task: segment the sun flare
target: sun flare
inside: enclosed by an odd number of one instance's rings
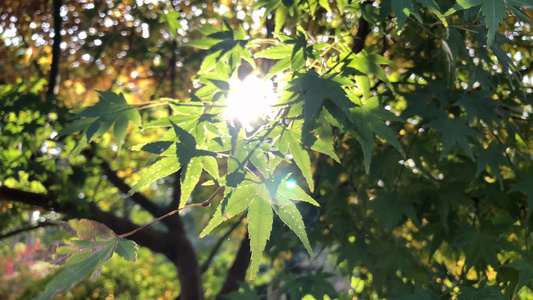
[[[271,80],[264,80],[254,76],[248,76],[245,80],[241,81],[230,82],[230,90],[228,94],[226,113],[226,117],[231,120],[235,119],[239,120],[242,124],[248,124],[257,119],[270,113],[271,109],[271,105],[275,104],[276,95],[273,89],[273,84]]]

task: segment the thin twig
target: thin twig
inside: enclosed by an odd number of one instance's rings
[[[409,155],[415,141],[418,136],[419,132],[419,131],[417,128],[415,135],[412,140],[410,144],[406,153],[406,155],[405,162],[403,163],[398,176],[395,183],[394,190],[393,192],[396,193],[397,191],[398,186],[404,170],[405,168],[406,162],[409,158]]]
[[[195,203],[183,206],[183,207],[173,210],[157,218],[152,221],[137,228],[129,232],[120,235],[118,236],[124,238],[132,235],[139,231],[172,215],[179,212],[184,209],[194,207],[205,207],[209,206],[212,200],[216,195],[219,191],[223,189],[222,185],[211,195],[209,199],[201,203]]]

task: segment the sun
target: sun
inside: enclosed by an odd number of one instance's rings
[[[232,120],[237,119],[244,125],[248,125],[259,118],[267,116],[272,111],[271,107],[275,102],[277,97],[274,91],[272,80],[264,80],[255,76],[248,76],[242,81],[229,81],[230,89],[227,100],[227,107],[225,112],[226,118]]]

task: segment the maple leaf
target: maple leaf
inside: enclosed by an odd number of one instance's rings
[[[74,153],[78,153],[86,144],[90,143],[93,139],[101,136],[108,131],[110,127],[114,125],[114,134],[117,141],[118,152],[121,148],[121,140],[125,137],[129,123],[130,122],[134,123],[137,127],[141,127],[141,118],[136,108],[133,107],[128,104],[122,93],[118,95],[112,92],[97,91],[100,96],[99,102],[92,106],[76,110],[77,114],[70,118],[74,120],[71,124],[59,132],[58,136],[68,135],[81,130],[84,136],[72,151]]]
[[[50,262],[66,266],[61,271],[57,273],[47,285],[45,291],[38,295],[36,299],[41,300],[52,299],[53,296],[67,290],[75,285],[88,275],[92,273],[91,279],[94,280],[98,278],[103,266],[112,256],[115,253],[127,260],[132,261],[136,261],[136,243],[116,235],[113,231],[103,224],[92,220],[84,219],[74,219],[67,222],[56,222],[56,223],[75,236],[68,245],[65,244],[58,247],[53,247],[54,253],[50,253]]]
[[[148,170],[131,189],[130,193],[136,192],[145,186],[159,179],[174,173],[183,168],[180,176],[181,188],[181,195],[179,208],[182,208],[186,203],[189,197],[199,181],[203,168],[214,177],[218,179],[218,167],[215,159],[216,153],[209,151],[198,149],[195,138],[188,132],[170,120],[172,126],[175,134],[179,141],[177,142],[161,141],[144,145],[141,149],[147,151],[154,153],[163,153],[171,146],[175,146],[175,155],[164,158],[152,165]]]
[[[315,128],[316,120],[326,100],[330,100],[334,107],[338,109],[341,114],[333,114],[339,120],[347,119],[350,123],[353,121],[349,109],[355,105],[348,99],[342,86],[347,85],[352,83],[344,81],[342,83],[338,81],[337,74],[332,74],[321,76],[313,71],[295,73],[295,78],[289,83],[290,87],[288,90],[299,94],[304,103],[303,110],[304,122],[303,120],[302,134],[305,134]],[[344,123],[349,124],[346,121]]]
[[[496,122],[500,120],[500,118],[496,112],[495,108],[500,104],[497,101],[493,100],[488,92],[484,91],[474,93],[471,97],[465,94],[461,95],[456,105],[459,105],[463,107],[467,113],[468,120],[471,122],[474,118],[483,119],[488,126],[492,126],[492,122]]]
[[[250,280],[254,280],[256,277],[259,270],[260,260],[268,239],[270,238],[273,222],[272,200],[268,191],[264,185],[261,185],[258,189],[257,197],[252,201],[249,207],[247,216],[248,222],[248,229],[250,240],[250,247],[252,252],[250,270]]]
[[[506,4],[506,0],[458,0],[456,4],[447,11],[443,16],[448,16],[458,11],[481,5],[481,12],[485,19],[485,25],[487,29],[487,47],[490,47],[494,41],[495,32],[497,31],[500,23],[505,18],[507,9]]]
[[[490,47],[494,41],[494,37],[499,25],[506,15],[506,9],[505,0],[484,0],[482,4],[481,9],[483,15],[485,19],[487,31],[487,46]]]
[[[225,196],[218,207],[215,213],[207,225],[200,234],[199,239],[208,234],[215,228],[227,220],[248,209],[247,219],[252,253],[250,274],[252,281],[256,276],[259,268],[260,260],[273,226],[273,212],[275,211],[280,218],[301,240],[309,254],[312,255],[312,250],[305,229],[303,219],[296,206],[291,200],[298,200],[307,202],[317,206],[319,204],[300,188],[292,183],[278,176],[267,179],[264,183],[253,183],[249,184],[245,181],[235,188],[227,188]]]
[[[449,118],[446,114],[440,114],[440,116],[435,120],[427,125],[443,133],[442,139],[443,149],[439,159],[442,160],[446,154],[456,143],[460,145],[474,161],[474,158],[467,136],[475,136],[480,135],[476,131],[468,126],[466,121],[466,117],[462,117],[454,119]]]
[[[409,16],[414,9],[414,4],[412,0],[394,0],[396,1],[391,1],[391,7],[395,14],[397,21],[397,32],[401,32]]]
[[[378,136],[384,139],[404,155],[404,150],[400,143],[396,138],[396,135],[389,126],[386,125],[385,121],[404,121],[379,105],[379,99],[376,97],[372,97],[366,101],[363,105],[353,108],[352,111],[353,118],[355,125],[355,130],[358,134],[357,139],[361,146],[365,161],[365,171],[369,174],[372,156],[372,151],[374,144],[374,133]],[[349,93],[350,98],[358,98],[353,93]]]

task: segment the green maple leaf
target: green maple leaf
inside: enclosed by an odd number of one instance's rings
[[[159,179],[165,177],[174,173],[178,171],[181,167],[177,156],[173,155],[174,156],[165,157],[152,165],[148,168],[144,174],[134,185],[130,191],[130,195],[138,191],[142,188]]]
[[[110,92],[98,91],[100,98],[98,103],[92,106],[80,109],[71,119],[74,120],[69,126],[59,132],[58,136],[68,135],[78,131],[82,131],[83,137],[72,151],[77,154],[86,144],[91,142],[92,140],[101,136],[106,132],[114,125],[114,134],[117,141],[118,152],[120,151],[123,138],[125,137],[129,123],[130,122],[134,123],[137,127],[141,127],[141,118],[136,108],[133,107],[128,104],[123,94],[117,94]]]
[[[280,143],[286,143],[294,161],[298,167],[301,171],[311,191],[315,190],[314,189],[314,184],[311,169],[311,163],[308,152],[304,147],[301,141],[301,132],[294,128],[294,124],[297,122],[293,122],[289,130],[285,131],[280,139]]]
[[[213,216],[207,225],[202,231],[198,238],[202,238],[211,232],[211,231],[222,223],[247,209],[250,204],[254,199],[259,198],[256,191],[256,184],[243,184],[235,188],[226,188],[226,193],[224,198],[221,202]]]
[[[177,35],[177,30],[182,28],[181,24],[179,22],[180,14],[178,11],[170,10],[172,11],[167,11],[162,13],[159,19],[159,22],[163,22],[167,23],[169,31],[173,38],[177,40],[178,36]]]
[[[483,0],[457,0],[455,5],[450,8],[444,15],[445,17],[450,15],[458,11],[471,8],[480,5],[485,1]]]
[[[406,198],[402,198],[396,195],[382,195],[384,196],[379,196],[371,202],[371,206],[375,214],[384,222],[385,226],[388,230],[392,230],[401,220],[403,215],[409,218],[415,223],[418,223],[418,220],[415,208],[413,204],[412,200]]]
[[[318,126],[314,131],[315,135],[306,135],[302,142],[304,144],[313,150],[327,155],[334,159],[338,163],[340,163],[340,160],[335,151],[334,147],[334,143],[332,129],[330,124],[329,124],[324,116],[322,116],[317,120]]]
[[[520,258],[510,263],[503,265],[502,268],[515,270],[518,274],[518,278],[515,282],[516,286],[513,286],[514,291],[520,291],[521,288],[525,286],[531,286],[532,281],[533,277],[533,266],[530,261],[522,258]]]
[[[254,56],[257,57],[271,59],[279,59],[279,61],[270,69],[268,73],[265,77],[269,78],[291,67],[294,45],[282,45],[268,48],[255,54]]]
[[[412,0],[393,0],[395,1],[391,1],[391,7],[393,11],[395,14],[397,21],[398,32],[401,32],[409,16],[414,9],[414,4]]]
[[[287,181],[278,176],[267,179],[264,183],[249,183],[245,180],[235,188],[227,188],[225,196],[208,224],[199,235],[200,239],[205,236],[222,223],[247,209],[248,209],[248,229],[251,242],[252,260],[250,274],[252,280],[256,277],[259,267],[261,257],[272,229],[273,219],[273,209],[280,218],[300,239],[306,248],[310,255],[312,255],[312,249],[309,242],[302,217],[296,206],[291,200],[305,201],[314,205],[318,206],[318,203],[291,181]],[[272,199],[276,198],[276,202]]]
[[[313,71],[308,71],[295,74],[295,78],[291,81],[288,90],[299,94],[304,103],[303,108],[303,116],[304,118],[302,130],[302,134],[306,134],[314,128],[318,117],[321,110],[324,105],[326,100],[330,101],[334,107],[338,109],[338,113],[333,116],[339,120],[349,120],[346,123],[353,121],[349,109],[355,105],[348,99],[342,85],[352,85],[352,82],[347,82],[335,74],[331,74],[322,76]]]
[[[445,13],[444,16],[448,16],[460,10],[467,9],[481,5],[481,13],[483,14],[485,21],[485,25],[487,29],[487,47],[490,47],[494,41],[495,32],[497,31],[502,20],[505,18],[507,9],[505,0],[458,0],[456,4]]]
[[[268,190],[264,184],[253,184],[243,184],[229,191],[208,224],[200,234],[199,238],[202,238],[223,222],[242,212],[248,208],[248,228],[250,240],[250,245],[252,254],[250,274],[251,280],[255,279],[259,268],[261,258],[272,228],[273,220],[272,199]]]
[[[463,94],[457,102],[457,105],[463,106],[467,114],[468,120],[471,122],[474,118],[483,119],[488,126],[492,126],[492,122],[498,122],[500,119],[494,108],[500,104],[499,102],[492,99],[490,93],[482,91],[477,93],[476,93],[471,97],[465,94]]]
[[[368,94],[368,89],[370,84],[368,80],[368,74],[372,74],[384,82],[386,82],[392,91],[394,89],[390,82],[386,73],[380,65],[394,65],[393,62],[380,55],[370,54],[367,50],[363,50],[355,56],[349,56],[350,61],[346,66],[357,70],[361,72],[362,74],[356,76],[356,79],[365,94]],[[367,98],[368,95],[364,97]]]
[[[442,139],[443,149],[439,159],[443,159],[446,154],[456,143],[460,145],[473,160],[474,160],[471,148],[468,141],[467,136],[477,136],[478,132],[468,126],[466,121],[466,117],[462,117],[454,119],[449,118],[447,115],[443,114],[441,116],[427,125],[443,133]]]
[[[487,265],[496,266],[499,264],[497,256],[501,250],[508,248],[504,241],[500,240],[497,235],[496,235],[491,232],[481,232],[472,227],[463,224],[462,228],[464,232],[455,238],[451,244],[454,246],[464,247],[465,251],[465,264],[469,267],[473,266],[478,263],[483,263]]]
[[[271,47],[254,54],[254,56],[260,58],[277,59],[281,59],[286,58],[286,57],[291,55],[293,47],[292,45],[281,45],[279,46]]]
[[[361,146],[365,161],[365,170],[369,174],[372,156],[372,151],[374,144],[374,134],[385,140],[396,148],[404,155],[404,150],[400,143],[396,138],[396,135],[389,126],[386,125],[385,121],[403,121],[402,119],[396,116],[379,105],[379,99],[376,97],[372,97],[360,106],[352,109],[352,114],[355,125],[355,130],[357,133],[357,139]],[[350,97],[358,101],[358,98],[353,93],[349,93]]]
[[[147,151],[154,153],[164,153],[173,145],[175,150],[175,155],[164,158],[150,167],[148,170],[131,189],[130,193],[136,192],[147,185],[159,179],[174,173],[182,168],[180,179],[181,185],[181,195],[179,208],[183,207],[199,181],[203,169],[216,178],[218,178],[218,166],[215,159],[216,153],[209,151],[198,149],[195,138],[188,132],[170,120],[175,135],[179,141],[177,142],[161,141],[144,145],[141,149]]]
[[[47,285],[45,291],[38,295],[36,299],[41,300],[51,299],[55,295],[63,292],[69,289],[78,283],[84,278],[92,273],[91,279],[94,280],[98,278],[103,266],[112,256],[115,253],[127,260],[132,261],[136,261],[136,245],[135,243],[117,235],[105,225],[98,222],[86,219],[75,219],[68,222],[56,222],[60,225],[68,232],[74,235],[77,238],[72,239],[70,244],[59,245],[49,257],[52,258],[52,263],[66,265]]]
[[[182,103],[170,98],[161,98],[160,100],[168,101],[174,113],[174,115],[154,121],[144,125],[143,129],[158,127],[167,127],[173,123],[174,123],[189,133],[194,136],[195,140],[199,145],[203,145],[208,142],[213,138],[223,136],[224,134],[220,128],[223,121],[219,115],[215,113],[208,113],[206,109],[198,102]],[[169,132],[165,139],[173,138],[172,133],[174,132]]]
[[[247,216],[248,222],[248,229],[250,240],[250,247],[252,252],[250,270],[250,280],[254,280],[259,269],[261,257],[267,242],[270,237],[273,223],[273,219],[272,200],[267,189],[263,184],[258,189],[258,197],[254,198],[249,207]]]
[[[484,0],[481,9],[483,15],[485,19],[487,31],[487,46],[490,47],[494,40],[495,33],[499,27],[499,25],[506,16],[506,9],[505,0]]]
[[[305,225],[303,221],[302,217],[298,209],[294,203],[290,200],[278,194],[277,198],[277,207],[275,207],[275,212],[280,218],[298,237],[301,240],[309,254],[309,255],[313,256],[313,252],[308,239],[305,229]]]
[[[316,206],[320,206],[314,199],[305,192],[302,188],[290,181],[285,180],[280,183],[275,192],[276,198],[280,197],[281,198],[285,198],[298,201],[304,201]]]

